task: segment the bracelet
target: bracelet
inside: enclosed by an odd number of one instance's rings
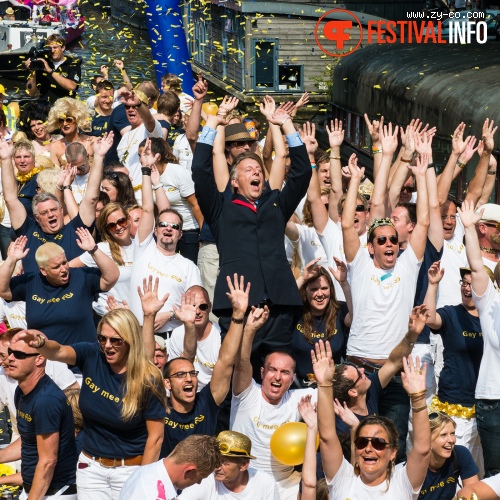
[[[425,388],[424,390],[413,393],[409,393],[410,398],[411,397],[414,396],[418,396],[426,394],[427,390]]]
[[[415,342],[410,342],[406,337],[406,335],[403,339],[409,346],[413,347],[415,344]]]
[[[407,159],[403,158],[402,156],[400,160],[401,161],[405,163],[411,163],[411,162],[413,158]]]
[[[427,409],[427,404],[423,405],[419,407],[413,407],[413,406],[411,407],[414,413],[415,412],[419,412],[424,410]]]
[[[458,162],[457,161],[456,166],[459,167],[461,169],[463,169],[466,165],[466,163]]]
[[[96,252],[99,248],[97,244],[96,243],[93,249],[88,251],[89,254],[92,255]]]
[[[38,343],[36,347],[38,349],[44,346],[46,341],[46,338],[39,334],[37,334]]]
[[[46,74],[48,74],[48,76],[51,76],[54,72],[54,70],[52,70]]]
[[[153,185],[152,188],[153,191],[156,191],[162,187],[163,187],[163,184],[161,183],[157,185]]]
[[[280,125],[280,128],[283,127],[283,126],[287,120],[291,119],[290,117],[286,117],[282,122]]]
[[[243,324],[244,322],[244,318],[239,319],[232,317],[231,318],[231,322],[235,323],[236,324]]]
[[[142,167],[141,169],[142,175],[151,176],[151,168],[149,167]]]
[[[419,399],[423,397],[426,397],[426,391],[421,391],[421,392],[409,394],[410,398],[413,399]]]
[[[318,384],[317,387],[333,387],[333,383],[329,383],[331,384],[321,384],[323,385]]]
[[[311,168],[314,169],[316,168],[316,164],[315,163],[311,163]]]
[[[61,190],[63,191],[66,190],[72,190],[72,186],[70,185],[65,185],[67,186],[63,186]]]
[[[496,171],[489,171],[488,170],[487,175],[496,175]]]
[[[341,160],[341,157],[339,156],[337,157],[333,156],[328,157],[331,159],[337,160]]]
[[[373,148],[372,146],[372,153],[375,154],[382,153],[382,149],[380,148]]]
[[[427,169],[433,168],[434,170],[434,163],[432,162],[431,161],[428,165]]]

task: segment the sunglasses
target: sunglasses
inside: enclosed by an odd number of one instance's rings
[[[63,123],[71,124],[75,122],[76,121],[74,117],[68,116],[69,117],[62,118],[62,117],[58,119],[59,124],[65,124]]]
[[[209,306],[207,303],[202,303],[197,306],[200,310],[200,311],[204,311],[203,312],[208,310]]]
[[[378,236],[375,240],[378,245],[384,245],[387,241],[388,238],[390,242],[390,243],[394,245],[398,244],[398,237],[394,235],[392,235],[388,237],[386,236]]]
[[[370,441],[373,448],[378,451],[382,451],[387,448],[391,446],[391,444],[385,441],[385,439],[377,437],[357,437],[354,441],[355,447],[359,450],[366,448]]]
[[[181,379],[186,378],[188,374],[192,377],[197,377],[199,372],[200,371],[193,370],[188,372],[184,371],[180,371],[173,374],[171,374],[169,378],[177,378]]]
[[[354,367],[356,371],[358,376],[356,380],[354,381],[353,382],[350,388],[351,388],[355,387],[358,382],[363,376],[363,375],[355,364],[350,362],[347,362],[344,364]]]
[[[363,205],[356,205],[356,207],[355,211],[358,212],[365,212],[366,210],[365,206]]]
[[[123,104],[123,105],[126,110],[133,109],[137,109],[141,106],[139,105],[129,105]]]
[[[124,339],[117,337],[109,337],[99,334],[98,333],[97,338],[99,344],[104,345],[106,344],[107,340],[109,340],[110,344],[115,347],[119,347],[123,346],[125,342]]]
[[[410,193],[411,193],[415,192],[416,188],[415,187],[403,186],[403,188],[401,188],[401,192],[406,191]]]
[[[40,354],[38,353],[26,353],[21,351],[13,350],[9,347],[8,350],[8,355],[13,355],[15,359],[22,360],[27,359],[25,358],[37,356]]]
[[[126,226],[128,221],[127,217],[122,217],[117,220],[118,221],[112,222],[110,222],[105,225],[106,229],[113,231],[115,230],[117,226],[124,227]]]
[[[181,228],[179,224],[175,223],[167,222],[163,221],[158,223],[158,226],[163,228],[167,227],[171,227],[172,229],[177,230],[179,231]]]
[[[118,180],[119,178],[118,173],[114,172],[109,172],[104,175],[104,179],[109,179]]]

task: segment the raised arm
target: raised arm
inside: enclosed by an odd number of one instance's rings
[[[10,283],[17,261],[23,259],[28,253],[29,249],[25,249],[27,242],[27,236],[21,236],[16,239],[14,243],[9,246],[7,257],[2,266],[0,266],[0,297],[6,300],[12,300],[12,295],[10,287]]]
[[[203,79],[201,72],[198,76],[198,80],[195,84],[192,89],[194,100],[191,112],[189,116],[186,128],[186,137],[193,153],[195,150],[199,132],[201,119],[201,111],[208,89],[208,85],[207,81]]]
[[[316,139],[315,134],[316,128],[314,123],[309,122],[305,122],[302,127],[300,134],[303,142],[304,142],[311,165],[315,164],[314,154],[318,147],[318,143]]]
[[[336,432],[334,413],[334,394],[333,385],[335,370],[330,343],[320,340],[314,345],[315,351],[311,350],[311,354],[314,373],[318,389],[317,413],[318,417],[318,428],[320,436],[320,449],[324,473],[329,483],[337,473],[342,463],[343,455],[341,445]]]
[[[430,458],[431,448],[431,433],[426,401],[426,373],[427,367],[426,363],[421,364],[417,356],[415,367],[411,355],[403,360],[404,373],[402,373],[402,380],[403,386],[410,397],[411,403],[413,423],[414,441],[413,447],[408,457],[406,468],[407,474],[413,490],[417,490],[421,487],[426,476]]]
[[[326,129],[329,138],[330,152],[330,179],[329,208],[328,213],[333,222],[337,223],[339,219],[338,215],[338,202],[343,193],[342,188],[342,169],[340,152],[340,148],[344,139],[344,131],[341,120],[335,119],[335,121],[332,120],[330,126],[326,125]]]
[[[302,467],[302,491],[301,500],[316,500],[316,486],[317,482],[316,471],[317,467],[316,454],[316,441],[318,430],[317,415],[311,403],[311,394],[301,398],[298,405],[298,409],[303,421],[306,423],[307,427],[306,441],[304,459]]]
[[[497,167],[497,161],[494,155],[491,153],[489,160],[487,175],[486,179],[481,196],[475,206],[481,206],[489,201],[491,195],[495,186],[496,181]],[[478,152],[481,157],[482,154],[482,148],[480,152],[478,147]],[[481,142],[481,149],[482,147],[482,140]]]
[[[434,330],[438,330],[442,325],[442,320],[440,316],[436,311],[437,295],[439,283],[444,275],[445,269],[440,269],[440,260],[431,265],[428,271],[428,288],[424,299],[424,303],[428,309],[428,316],[427,325]]]
[[[217,405],[221,405],[228,393],[230,386],[231,376],[236,357],[242,345],[243,325],[245,314],[248,307],[248,301],[251,283],[247,283],[245,288],[244,277],[234,273],[233,283],[228,275],[227,280],[229,292],[226,294],[230,300],[233,308],[230,327],[221,345],[218,358],[213,370],[210,386],[211,393]]]
[[[77,228],[76,231],[77,237],[76,241],[79,247],[84,251],[88,252],[95,262],[101,274],[100,283],[100,289],[104,292],[109,291],[115,284],[120,276],[120,272],[115,262],[98,247],[88,229],[84,228]]]
[[[251,385],[252,379],[252,366],[250,360],[252,348],[252,344],[256,333],[266,321],[269,315],[269,311],[266,305],[264,309],[252,307],[243,331],[243,336],[239,352],[236,357],[233,378],[233,384],[232,389],[235,396],[237,396],[243,392]]]
[[[364,168],[359,168],[357,164],[357,156],[353,153],[349,159],[348,166],[351,176],[349,186],[344,204],[341,224],[342,226],[344,249],[347,262],[349,263],[353,261],[360,247],[360,240],[354,225],[355,213],[359,187],[361,179],[364,175]]]
[[[57,180],[57,197],[66,209],[67,217],[71,220],[78,215],[79,207],[72,192],[71,185],[76,175],[77,168],[68,163],[62,168]]]
[[[94,162],[89,175],[87,189],[80,205],[79,212],[81,219],[86,226],[91,226],[94,222],[96,213],[95,209],[99,198],[101,182],[103,175],[103,164],[105,155],[110,149],[113,144],[113,132],[110,132],[102,137],[97,139],[94,143]]]
[[[481,296],[484,294],[488,286],[489,278],[484,268],[479,242],[476,230],[476,225],[482,217],[484,209],[481,209],[477,215],[474,211],[474,207],[473,203],[466,200],[463,202],[462,207],[457,209],[465,229],[465,240],[466,254],[471,271],[472,289],[476,295]]]
[[[181,295],[181,308],[173,307],[176,317],[183,322],[185,331],[183,345],[183,350],[180,357],[185,357],[193,363],[196,357],[197,345],[197,336],[195,326],[196,312],[195,295],[189,291]]]
[[[124,65],[123,61],[115,59],[113,63],[115,66],[120,72],[122,78],[123,84],[129,91],[133,91],[133,87],[129,77],[124,66]],[[107,77],[104,79],[108,79]]]
[[[22,226],[26,219],[27,215],[26,209],[17,196],[18,192],[17,182],[15,177],[12,159],[14,149],[12,143],[5,141],[2,136],[0,139],[0,156],[2,163],[1,173],[2,189],[3,194],[11,220],[12,227],[15,231]]]
[[[377,177],[380,164],[382,157],[382,146],[379,133],[381,128],[383,125],[384,118],[385,117],[381,116],[380,120],[373,120],[371,123],[367,115],[365,112],[364,117],[371,138],[373,158],[373,174],[375,179]]]
[[[138,242],[141,243],[150,235],[153,230],[155,222],[153,193],[152,189],[151,172],[152,166],[159,160],[160,154],[153,154],[151,150],[151,140],[146,138],[146,142],[140,158],[142,174],[142,214],[137,231],[136,237],[138,238]]]
[[[319,178],[316,169],[312,169],[312,173],[307,194],[307,198],[311,206],[311,213],[314,229],[320,234],[322,234],[328,222],[328,212],[324,204],[321,199],[321,192]]]
[[[170,203],[166,194],[165,189],[161,180],[161,176],[155,163],[151,164],[151,180],[152,188],[155,187],[154,192],[155,190],[156,205],[159,213],[160,211],[170,208]]]
[[[401,341],[391,352],[387,361],[379,371],[379,378],[382,388],[385,388],[398,371],[403,367],[402,360],[411,354],[413,347],[426,324],[428,313],[425,304],[414,307],[410,315],[408,325],[408,331]]]
[[[154,132],[156,122],[148,106],[148,98],[142,91],[136,90],[125,90],[123,87],[120,91],[120,99],[123,104],[131,106],[135,106],[138,113],[146,129],[150,133]]]
[[[353,303],[352,299],[351,288],[347,278],[348,272],[346,264],[341,260],[336,257],[332,257],[336,265],[336,270],[331,267],[328,268],[330,272],[334,277],[341,287],[345,297],[345,301],[348,309],[348,313],[344,319],[344,324],[350,328],[353,316]]]

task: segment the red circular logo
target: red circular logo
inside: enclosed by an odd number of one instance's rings
[[[333,57],[343,57],[351,54],[360,46],[362,39],[362,26],[358,17],[348,10],[340,9],[334,9],[323,14],[316,24],[314,33],[317,44],[324,53]],[[355,47],[348,43],[351,39],[351,32],[357,25],[359,33],[359,39]],[[342,13],[342,19],[326,19],[326,17],[334,13]],[[332,52],[331,43],[336,51]],[[320,40],[323,39],[323,45]],[[328,48],[324,46],[328,44]]]

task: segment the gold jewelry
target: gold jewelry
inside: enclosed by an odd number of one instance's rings
[[[413,406],[411,407],[414,413],[415,412],[419,412],[424,410],[427,409],[427,404],[423,405],[419,407],[413,407]]]
[[[339,156],[337,157],[333,156],[328,157],[331,159],[337,160],[341,160],[341,157]]]
[[[46,338],[39,334],[36,334],[38,341],[38,343],[36,347],[38,349],[44,346],[46,341]]]
[[[427,391],[426,390],[425,388],[424,390],[413,393],[409,393],[409,396],[412,397],[420,396],[425,395]]]
[[[476,411],[476,406],[474,405],[471,407],[466,407],[459,404],[452,404],[445,402],[441,402],[437,396],[434,396],[431,403],[431,409],[442,412],[450,416],[454,416],[459,417],[465,419],[469,419],[475,417]]]
[[[122,163],[125,163],[130,153],[129,154],[129,149],[131,146],[133,142],[139,128],[140,127],[137,127],[131,137],[130,140],[127,140],[126,148],[121,160]],[[129,134],[131,132],[130,130]]]
[[[332,387],[333,385],[333,383],[329,383],[331,384],[321,384],[323,385],[318,384],[317,387]]]
[[[461,169],[463,169],[466,165],[466,163],[458,162],[457,162],[456,166],[460,168]]]
[[[497,255],[498,251],[496,249],[480,246],[480,250],[490,254]]]
[[[36,175],[43,170],[43,167],[35,167],[29,172],[25,174],[16,174],[16,178],[18,182],[23,184],[27,182],[33,178]]]

